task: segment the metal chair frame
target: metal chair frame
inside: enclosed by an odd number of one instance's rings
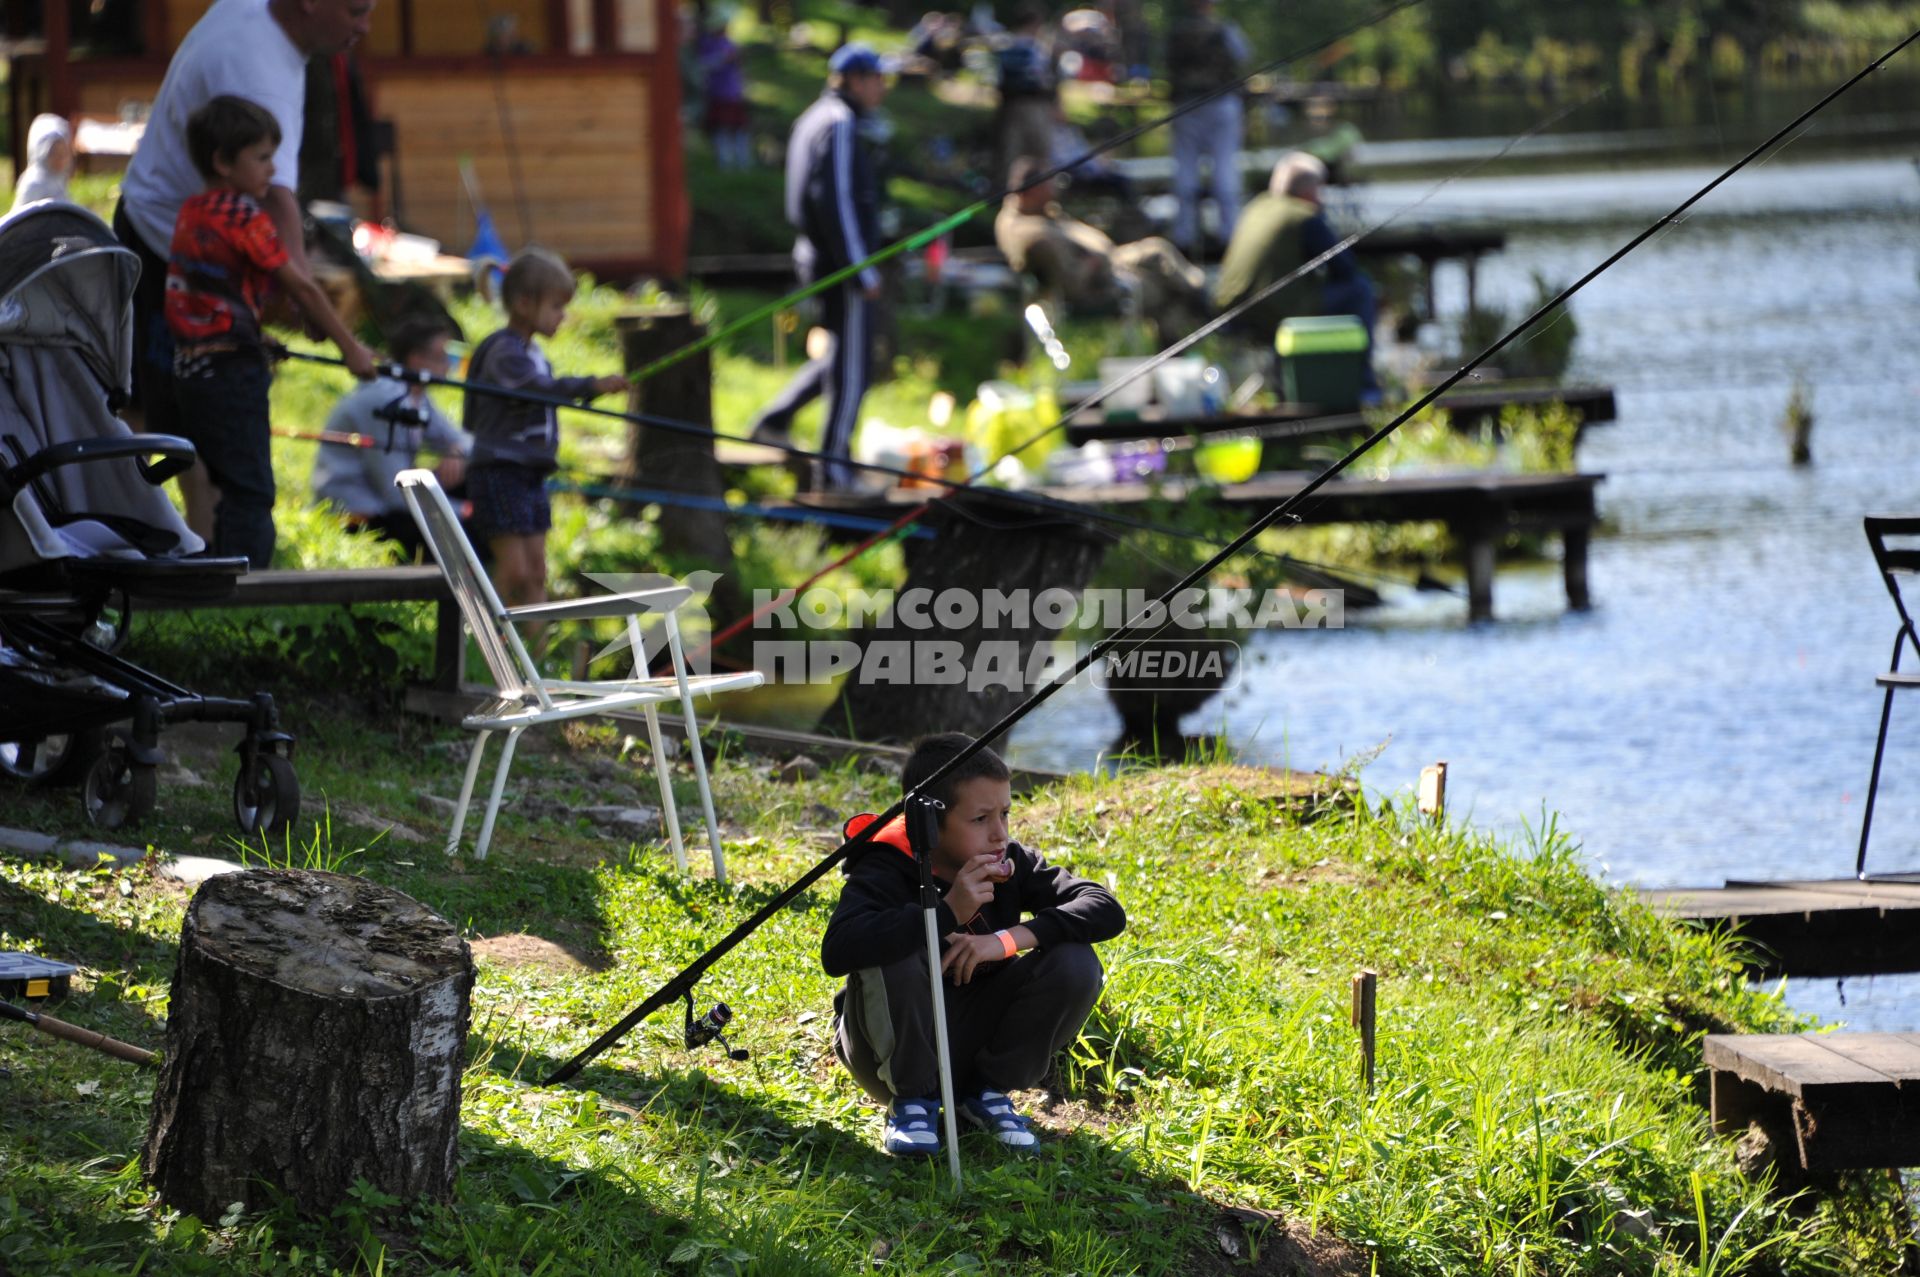
[[[476,640],[497,689],[497,696],[466,716],[461,725],[478,733],[466,771],[445,851],[456,854],[488,737],[499,731],[506,733],[474,854],[476,860],[485,859],[519,733],[538,724],[638,708],[646,720],[665,826],[677,868],[684,873],[687,863],[657,715],[658,704],[678,699],[683,715],[690,757],[698,785],[715,878],[726,881],[723,853],[692,697],[754,687],[765,681],[762,672],[689,675],[675,611],[690,599],[692,590],[679,586],[509,608],[501,602],[460,526],[451,504],[431,471],[411,468],[395,479]],[[598,618],[623,618],[634,664],[631,678],[594,681],[550,679],[540,673],[516,630],[519,624]],[[661,614],[673,676],[653,678],[647,669],[639,615],[647,611]]]
[[[1900,576],[1920,576],[1920,548],[1890,547],[1887,542],[1890,537],[1920,538],[1920,516],[1867,516],[1864,520],[1865,532],[1877,565],[1901,622],[1894,639],[1889,671],[1876,676],[1876,684],[1885,690],[1856,863],[1856,878],[1863,880],[1869,877],[1865,869],[1871,826],[1895,692],[1920,687],[1920,673],[1901,673],[1900,664],[1903,648],[1910,646],[1920,656],[1920,635],[1901,593]]]

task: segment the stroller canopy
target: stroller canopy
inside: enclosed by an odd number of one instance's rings
[[[109,227],[95,214],[74,204],[41,200],[0,219],[0,345],[72,348],[105,388],[124,394],[130,390],[133,340],[130,304],[140,267],[137,255],[118,241]]]
[[[125,439],[133,433],[109,406],[109,395],[130,389],[133,348],[131,296],[141,268],[137,255],[120,244],[99,217],[76,205],[45,200],[0,218],[0,468],[14,466],[54,444],[87,439]],[[154,554],[189,555],[202,548],[163,492],[146,481],[132,457],[59,467],[0,503],[0,578],[59,560],[95,558],[136,561]]]

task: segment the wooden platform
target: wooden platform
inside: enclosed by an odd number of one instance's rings
[[[1375,480],[1335,480],[1322,487],[1297,513],[1301,523],[1441,521],[1448,524],[1463,551],[1472,619],[1492,619],[1495,551],[1509,530],[1552,531],[1562,535],[1565,584],[1569,606],[1578,611],[1591,606],[1587,580],[1587,548],[1597,516],[1593,494],[1604,474],[1525,475],[1474,472],[1462,474]],[[1205,493],[1209,505],[1265,511],[1294,495],[1310,480],[1305,473],[1275,472],[1214,490],[1190,479],[1174,478],[1156,486],[1138,482],[1037,489],[1038,495],[1076,504],[1122,509],[1159,502],[1178,503]],[[809,494],[807,505],[887,519],[929,498],[929,489],[895,489],[876,494]],[[966,493],[962,500],[980,503],[984,513],[1009,508],[1017,498],[997,497],[990,489]]]
[[[1646,891],[1639,894],[1656,911],[1670,918],[1712,926],[1732,926],[1753,945],[1754,968],[1771,976],[1838,977],[1920,971],[1920,875],[1907,874],[1863,882],[1853,879],[1764,882],[1731,880],[1723,887]]]
[[[1717,1133],[1738,1136],[1757,1120],[1782,1158],[1796,1159],[1802,1171],[1920,1167],[1920,1034],[1844,1033],[1776,1035],[1708,1035],[1704,1040],[1704,1061],[1710,1073],[1712,1119]]]
[[[440,569],[429,566],[396,567],[313,570],[258,570],[238,577],[233,593],[217,600],[184,603],[162,599],[138,599],[140,610],[205,610],[235,608],[303,606],[419,601],[436,603],[435,686],[449,689],[458,685],[464,639],[458,607]]]
[[[1128,440],[1176,435],[1244,434],[1272,442],[1340,434],[1362,434],[1377,425],[1360,412],[1327,414],[1310,404],[1282,404],[1261,411],[1201,416],[1173,416],[1153,405],[1128,420],[1107,420],[1101,408],[1073,416],[1067,422],[1067,441],[1075,445],[1097,440]],[[1540,387],[1536,386],[1494,387],[1446,395],[1440,402],[1455,426],[1475,425],[1498,417],[1507,406],[1536,407],[1562,402],[1586,425],[1614,421],[1618,412],[1614,392],[1607,386]]]

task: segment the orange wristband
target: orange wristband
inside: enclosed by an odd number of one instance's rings
[[[1003,957],[1010,958],[1018,953],[1017,943],[1009,930],[1002,930],[995,933],[996,938],[1000,940],[1004,950]]]

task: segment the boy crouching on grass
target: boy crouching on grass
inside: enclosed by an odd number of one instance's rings
[[[951,1061],[960,1116],[1014,1150],[1032,1150],[1037,1140],[1006,1093],[1039,1085],[1055,1055],[1076,1039],[1100,992],[1104,973],[1091,945],[1119,934],[1126,924],[1123,909],[1106,887],[1073,875],[1009,838],[1010,772],[998,755],[983,747],[928,793],[945,805],[932,871],[942,899],[938,911]],[[836,999],[836,1053],[862,1088],[888,1107],[883,1146],[895,1156],[942,1153],[938,1066],[918,873],[901,816],[874,833],[871,846],[849,861],[842,893],[822,940],[822,963],[828,975],[847,977]],[[903,787],[910,792],[970,744],[968,736],[952,732],[920,740],[902,771]],[[850,837],[876,817],[859,815],[847,824]]]

